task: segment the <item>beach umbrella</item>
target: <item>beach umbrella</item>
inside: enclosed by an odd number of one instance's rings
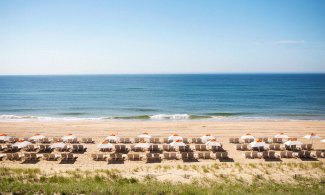
[[[97,148],[102,149],[114,149],[114,145],[108,142],[109,141],[105,141],[103,142],[97,146]]]
[[[250,146],[253,148],[259,148],[260,150],[260,146],[261,147],[265,148],[268,147],[268,143],[267,145],[264,141],[261,140],[263,139],[259,139],[255,140],[255,141],[250,143]]]
[[[8,136],[7,134],[0,134],[0,141],[4,141],[3,142],[5,141],[9,141],[10,138],[12,138],[12,136]]]
[[[322,140],[321,141],[321,142],[325,142],[325,139],[324,139]]]
[[[139,138],[149,139],[153,137],[146,132],[143,133],[137,136]]]
[[[183,138],[177,134],[174,134],[168,137],[168,141],[174,141],[179,140],[183,141]]]
[[[212,139],[208,141],[207,140],[206,145],[211,147],[212,146],[222,147],[221,146],[221,144],[220,143],[215,140],[217,139]]]
[[[57,142],[52,144],[51,143],[50,148],[54,149],[52,148],[63,148],[67,145],[65,143],[61,142]]]
[[[134,146],[136,148],[140,148],[147,149],[152,145],[149,143],[139,143]]]
[[[78,138],[76,136],[72,134],[68,134],[68,135],[62,137],[62,140],[65,142],[71,139],[73,139]]]
[[[45,136],[44,135],[36,134],[35,135],[29,138],[29,140],[38,141],[45,138]]]
[[[284,143],[284,145],[290,146],[292,149],[292,146],[301,146],[303,143],[299,141],[295,140],[297,139],[291,139],[293,140],[289,140]]]
[[[171,143],[170,142],[170,146],[174,147],[185,146],[187,145],[181,141],[183,140],[176,140],[174,141]]]
[[[203,143],[205,143],[210,140],[215,139],[215,137],[210,134],[207,134],[201,137]]]
[[[105,138],[105,140],[110,141],[108,142],[112,141],[117,143],[118,141],[119,143],[120,138],[114,134],[111,134],[111,135]]]
[[[287,139],[289,138],[289,136],[283,133],[282,133],[275,135],[274,138],[278,138]]]
[[[304,136],[305,139],[309,139],[312,140],[312,144],[313,142],[313,140],[316,139],[320,139],[320,136],[317,135],[313,133],[309,134]]]
[[[241,136],[240,139],[244,140],[245,139],[255,139],[255,137],[248,133],[246,134]]]
[[[20,140],[15,143],[11,145],[14,147],[23,148],[33,143],[30,143],[32,142],[21,140]]]

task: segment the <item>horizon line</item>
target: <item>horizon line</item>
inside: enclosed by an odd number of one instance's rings
[[[231,75],[231,74],[235,75],[254,74],[304,74],[325,74],[325,72],[214,72],[210,73],[204,72],[196,72],[190,73],[178,72],[180,73],[174,72],[176,73],[64,73],[44,74],[1,74],[0,72],[0,76],[92,76],[119,75],[227,75]]]

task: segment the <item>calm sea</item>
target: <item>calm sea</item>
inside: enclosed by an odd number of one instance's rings
[[[174,120],[196,120],[253,119],[259,118],[268,119],[291,119],[314,120],[325,119],[325,74],[198,74],[194,75],[118,75],[52,76],[0,76],[0,120],[49,120],[54,119],[77,120],[81,119],[94,120],[116,119],[155,120],[169,119]]]

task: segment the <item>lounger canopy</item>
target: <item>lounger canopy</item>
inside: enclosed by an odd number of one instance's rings
[[[57,142],[52,144],[51,143],[50,148],[54,149],[52,148],[63,148],[67,145],[65,143],[61,142]]]
[[[177,147],[182,146],[186,146],[186,144],[180,140],[175,140],[177,141],[172,141],[174,142],[170,143],[170,146]]]
[[[105,138],[105,140],[110,141],[119,142],[120,138],[121,137],[114,135],[116,134],[111,134],[111,135]]]
[[[183,141],[183,138],[177,134],[174,134],[168,137],[168,141],[174,141],[179,140]]]
[[[7,134],[0,134],[0,141],[9,141],[10,138],[12,138],[12,136],[8,136]]]
[[[280,133],[276,135],[275,134],[274,138],[278,138],[287,139],[289,138],[289,136],[283,133]]]
[[[214,139],[212,139],[206,142],[207,147],[208,146],[214,146],[221,147],[221,143],[218,142]]]
[[[14,147],[23,148],[33,143],[30,142],[28,141],[19,140],[19,141],[11,145]]]
[[[201,137],[203,143],[205,143],[209,141],[210,140],[215,139],[215,137],[209,134],[207,134]]]
[[[138,138],[142,138],[149,139],[153,137],[146,132],[143,133],[137,136]]]
[[[134,146],[136,148],[140,148],[147,149],[152,145],[149,143],[139,143]]]
[[[97,148],[102,149],[113,149],[114,147],[114,145],[106,141],[103,142],[97,146]]]
[[[245,139],[255,139],[255,137],[248,133],[246,134],[241,136],[240,139],[244,140]]]
[[[68,134],[68,135],[62,137],[62,140],[65,141],[66,141],[77,138],[76,136],[72,134]]]
[[[29,138],[29,140],[39,141],[40,140],[45,138],[45,136],[40,134],[35,134],[35,135]]]

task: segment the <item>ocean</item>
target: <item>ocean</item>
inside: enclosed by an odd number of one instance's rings
[[[0,121],[15,120],[129,120],[248,120],[252,119],[279,120],[325,120],[325,74],[166,74],[162,75],[109,75],[25,76],[0,76]]]

